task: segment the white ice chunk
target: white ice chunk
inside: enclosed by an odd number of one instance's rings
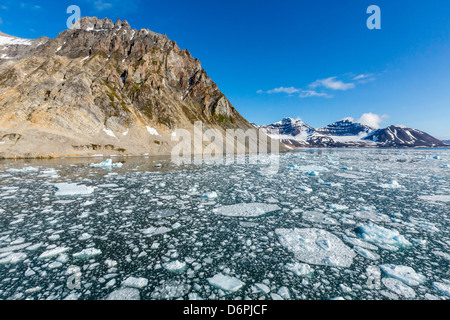
[[[308,264],[333,266],[342,267],[350,267],[356,255],[354,251],[347,246],[336,236],[324,230],[312,228],[310,229],[278,229],[275,231],[279,238],[280,243],[287,249],[293,253],[297,259]]]
[[[382,282],[388,289],[397,294],[409,299],[417,297],[416,296],[416,294],[414,290],[400,281],[396,279],[390,278],[384,278],[383,277]]]
[[[112,159],[108,159],[103,162],[97,164],[93,164],[89,165],[92,167],[103,168],[110,168],[115,167],[120,168],[124,165],[123,164],[119,162],[117,163],[113,163]]]
[[[141,278],[129,277],[124,281],[122,282],[122,286],[132,288],[141,289],[147,286],[148,284],[148,279],[140,277]]]
[[[433,287],[435,288],[443,294],[449,296],[450,296],[450,283],[445,283],[433,282]]]
[[[140,295],[139,290],[132,288],[122,288],[112,292],[106,299],[107,300],[120,300],[118,301],[125,300],[140,300]]]
[[[378,245],[385,245],[397,247],[401,248],[408,247],[412,245],[407,239],[396,230],[392,230],[373,224],[367,224],[357,227],[356,231],[362,239],[368,242]]]
[[[58,256],[63,253],[64,253],[71,249],[70,248],[64,247],[56,247],[56,248],[46,251],[39,256],[39,259],[48,259],[53,257]]]
[[[314,269],[312,268],[307,264],[295,262],[296,263],[289,263],[285,265],[286,269],[287,269],[292,272],[296,275],[301,277],[311,275],[313,272],[314,274]]]
[[[207,281],[213,286],[222,290],[229,292],[235,292],[242,288],[244,285],[244,283],[238,279],[233,277],[227,276],[222,274],[218,274],[211,278],[208,278]]]
[[[183,271],[186,267],[186,263],[181,261],[180,261],[176,260],[178,261],[174,261],[168,262],[163,264],[163,268],[170,272],[179,272]]]
[[[387,275],[392,278],[398,279],[399,280],[410,286],[417,286],[424,283],[426,281],[426,277],[422,275],[417,273],[413,268],[406,266],[397,265],[389,264],[379,265],[380,269]]]
[[[357,253],[366,258],[372,260],[376,260],[380,259],[380,256],[377,254],[369,250],[365,249],[361,247],[355,246],[354,249]]]
[[[57,190],[55,194],[57,196],[66,196],[85,195],[90,194],[94,192],[95,188],[82,185],[73,184],[65,183],[59,183],[54,185]]]
[[[387,184],[380,184],[379,186],[384,189],[401,189],[405,188],[405,187],[399,184],[396,180],[392,180],[391,183]]]
[[[217,193],[213,191],[214,192],[208,192],[206,193],[202,196],[203,198],[212,199],[218,198],[218,194]]]
[[[171,231],[172,229],[165,227],[150,227],[150,228],[143,230],[142,231],[143,234],[147,236],[153,236],[163,234]]]
[[[309,212],[304,212],[302,215],[303,219],[309,221],[309,222],[325,224],[337,224],[337,221],[334,219],[320,212],[312,211],[307,211]]]
[[[5,257],[1,259],[0,260],[0,265],[5,264],[14,264],[24,260],[27,256],[25,253],[19,252],[17,253],[10,253]]]
[[[88,259],[95,256],[99,255],[103,252],[101,250],[94,248],[87,248],[89,249],[85,249],[80,252],[73,254],[73,257],[81,260]]]
[[[272,204],[254,203],[242,203],[233,205],[225,206],[213,209],[213,212],[216,214],[233,217],[256,217],[272,212],[280,210],[280,206]]]

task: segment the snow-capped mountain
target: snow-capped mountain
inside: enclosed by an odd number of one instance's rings
[[[348,119],[344,119],[336,122],[327,126],[323,128],[315,129],[316,132],[324,135],[341,136],[357,136],[362,133],[367,134],[375,130],[375,129],[363,124],[356,123]]]
[[[402,126],[389,126],[388,128],[376,130],[363,139],[365,140],[377,142],[378,145],[385,147],[436,147],[445,146],[444,142],[435,138],[428,134],[418,130],[409,128]]]
[[[273,138],[281,140],[282,142],[296,146],[302,146],[304,141],[308,138],[308,136],[314,133],[315,129],[299,119],[285,118],[280,121],[276,123],[268,125],[259,126],[260,130],[261,129]]]
[[[377,130],[366,125],[352,121],[348,119],[341,120],[322,128],[316,129],[308,125],[301,120],[295,120],[291,118],[285,118],[279,122],[269,125],[258,126],[259,128],[267,133],[270,137],[279,139],[285,144],[297,147],[440,147],[445,146],[445,143],[421,131],[401,126],[391,126],[387,128]]]

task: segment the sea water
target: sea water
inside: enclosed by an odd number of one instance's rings
[[[264,175],[263,164],[248,163],[220,164],[197,163],[178,165],[165,158],[71,158],[40,161],[0,161],[0,299],[448,299],[450,292],[449,262],[450,258],[450,149],[313,149],[279,155],[277,171]]]

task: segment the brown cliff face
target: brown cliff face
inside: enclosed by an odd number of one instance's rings
[[[80,29],[62,31],[55,39],[40,38],[27,44],[7,45],[0,49],[0,156],[77,155],[102,154],[169,154],[172,147],[171,136],[174,129],[181,128],[189,129],[195,121],[202,121],[207,127],[220,129],[235,128],[247,129],[252,127],[234,108],[202,68],[200,62],[165,36],[145,29],[133,30],[126,21],[114,23],[109,19],[81,18]],[[6,50],[8,59],[1,58]]]

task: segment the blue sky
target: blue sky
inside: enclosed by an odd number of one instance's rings
[[[55,38],[66,26],[66,8],[73,3],[80,6],[82,16],[96,16],[127,20],[133,28],[147,28],[160,33],[165,33],[182,48],[186,48],[201,61],[204,68],[242,115],[252,122],[263,124],[275,122],[286,116],[302,119],[316,128],[347,117],[383,127],[392,124],[402,124],[425,131],[439,138],[450,138],[450,0],[424,0],[298,0],[292,1],[236,0],[194,0],[136,1],[126,0],[14,1],[4,0],[0,5],[0,31],[25,38],[34,38],[44,35]],[[366,26],[368,5],[376,4],[381,8],[382,30],[369,30]]]

